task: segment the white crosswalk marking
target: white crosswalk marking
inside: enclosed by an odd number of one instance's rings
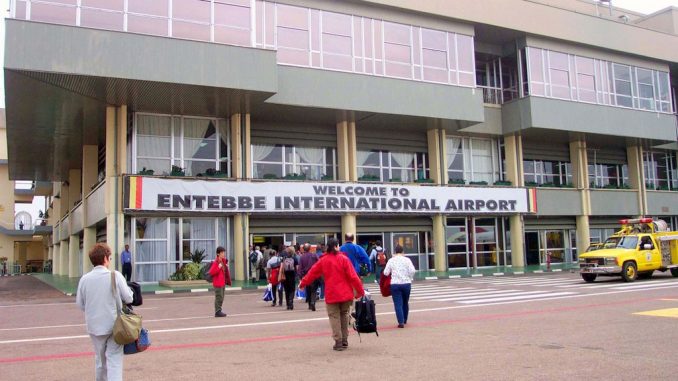
[[[527,299],[543,299],[562,296],[569,295],[573,295],[577,293],[571,292],[563,292],[555,293],[547,292],[543,292],[538,295],[533,294],[531,295],[521,295],[506,297],[488,298],[472,300],[460,301],[458,303],[469,304],[486,303],[516,300]]]

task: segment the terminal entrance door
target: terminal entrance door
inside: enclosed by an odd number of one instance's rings
[[[284,235],[280,234],[281,235],[260,235],[256,234],[251,236],[251,241],[253,246],[258,246],[263,249],[263,246],[266,246],[275,250],[279,251],[284,244]]]
[[[539,255],[540,251],[539,238],[539,232],[525,232],[525,245],[526,265],[540,265],[540,260]]]

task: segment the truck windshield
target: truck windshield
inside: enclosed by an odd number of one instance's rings
[[[617,247],[618,244],[621,238],[622,237],[609,237],[604,243],[602,248],[609,249]]]
[[[617,246],[619,248],[631,249],[635,249],[637,245],[638,241],[638,237],[634,236],[626,236],[622,237]]]

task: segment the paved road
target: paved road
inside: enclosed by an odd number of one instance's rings
[[[213,295],[206,293],[145,296],[144,306],[138,308],[154,341],[153,349],[141,354],[125,357],[125,380],[192,380],[205,378],[263,380],[279,378],[300,380],[368,378],[374,380],[487,380],[569,380],[573,379],[674,380],[678,360],[674,348],[678,338],[678,279],[661,274],[650,280],[624,283],[615,278],[605,278],[592,284],[584,283],[577,274],[468,278],[420,282],[413,286],[410,319],[406,329],[397,329],[390,298],[376,297],[381,335],[350,336],[349,351],[333,352],[324,305],[313,313],[297,302],[294,312],[259,301],[259,293],[240,292],[227,295],[225,304],[228,318],[212,318]],[[93,358],[82,315],[69,297],[20,301],[6,299],[0,292],[0,380],[76,380],[93,378]]]

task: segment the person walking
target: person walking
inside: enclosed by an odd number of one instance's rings
[[[261,251],[259,246],[255,246],[253,250],[251,250],[249,254],[250,270],[250,277],[253,283],[259,279],[261,266],[263,259],[263,255]]]
[[[411,284],[414,277],[415,271],[414,265],[410,259],[404,255],[404,251],[402,245],[396,245],[395,250],[395,255],[387,262],[382,274],[386,276],[391,275],[391,287],[390,287],[399,328],[404,328],[404,325],[407,324],[409,309],[409,300],[411,289]]]
[[[369,258],[364,248],[354,243],[354,233],[345,233],[345,243],[341,246],[339,250],[347,255],[351,262],[357,275],[361,276],[365,276],[372,272],[372,267],[371,267]],[[362,263],[367,269],[365,273],[361,274],[360,267]]]
[[[122,304],[130,304],[133,299],[133,292],[128,286],[122,274],[114,271],[115,286],[118,294],[112,296],[112,279],[111,272],[108,268],[110,263],[111,250],[105,243],[98,243],[87,253],[94,268],[80,279],[77,290],[76,301],[77,306],[85,313],[86,327],[94,347],[95,367],[95,381],[121,381],[123,377],[123,346],[116,343],[112,335],[114,323],[117,317],[117,303],[116,298],[120,298]]]
[[[272,287],[272,305],[270,306],[276,307],[276,300],[279,306],[282,306],[283,296],[283,290],[279,280],[282,259],[276,254],[278,253],[274,250],[270,250],[270,258],[266,265],[267,273],[268,280]]]
[[[388,259],[387,259],[385,251],[380,240],[377,240],[371,251],[369,258],[374,270],[375,278],[375,283],[378,283],[381,275]]]
[[[300,260],[299,270],[299,274],[300,278],[304,277],[308,273],[312,267],[318,260],[318,258],[315,252],[311,252],[311,246],[309,243],[305,243],[302,248],[302,254]],[[315,305],[317,296],[317,291],[319,284],[320,280],[316,279],[315,281],[308,285],[305,289],[306,297],[306,301],[308,304],[308,308],[313,311],[316,311]]]
[[[224,299],[225,284],[231,286],[231,282],[230,271],[228,267],[228,261],[225,257],[225,249],[219,245],[216,250],[216,258],[213,262],[209,270],[209,274],[213,277],[213,281],[212,281],[215,293],[215,301],[214,305],[215,309],[215,317],[227,317],[226,313],[222,312],[222,308]]]
[[[294,302],[296,283],[296,276],[299,263],[296,256],[296,252],[294,246],[290,246],[285,249],[285,255],[282,261],[282,270],[284,273],[283,285],[285,293],[286,305],[288,310],[294,310]]]
[[[121,254],[122,274],[125,278],[127,282],[131,282],[132,270],[132,256],[129,250],[129,246],[130,245],[126,244],[124,249]]]
[[[347,256],[338,251],[338,243],[334,238],[328,240],[327,251],[311,269],[301,281],[299,287],[306,287],[321,276],[325,277],[325,292],[326,308],[334,342],[333,350],[342,351],[348,348],[348,331],[350,307],[354,298],[359,299],[365,294],[361,281]]]

